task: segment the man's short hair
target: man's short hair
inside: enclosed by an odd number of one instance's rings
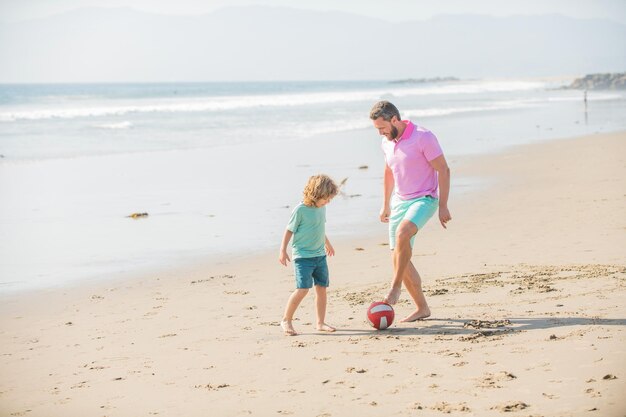
[[[381,117],[386,121],[390,121],[394,115],[399,120],[401,120],[400,114],[397,108],[393,104],[385,100],[383,100],[376,103],[372,108],[370,112],[370,119],[375,120]]]

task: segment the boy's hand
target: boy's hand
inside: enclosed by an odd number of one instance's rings
[[[283,266],[287,266],[287,262],[290,262],[290,259],[286,251],[281,251],[279,255],[279,261]]]
[[[329,256],[334,256],[335,252],[334,248],[333,247],[330,243],[326,243],[325,246],[326,254]]]

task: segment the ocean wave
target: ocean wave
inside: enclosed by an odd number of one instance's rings
[[[458,83],[453,83],[442,85],[438,85],[410,88],[399,90],[393,94],[398,97],[418,95],[435,95],[458,94],[476,94],[483,93],[506,92],[542,90],[547,86],[544,82],[534,81],[511,81],[498,81],[480,82]]]
[[[410,109],[403,111],[403,114],[410,118],[423,117],[430,117],[445,116],[463,113],[478,112],[504,110],[523,108],[532,107],[536,103],[532,100],[512,100],[510,101],[504,101],[496,102],[492,104],[483,106],[450,107],[442,108]]]
[[[623,94],[603,91],[595,91],[587,93],[587,97],[588,101],[607,101],[620,100],[624,98]],[[576,94],[572,96],[562,97],[559,96],[549,97],[544,100],[551,102],[563,102],[574,101],[579,102],[583,100],[583,92],[576,92]]]
[[[140,113],[179,113],[224,111],[242,109],[270,107],[284,107],[364,100],[371,98],[367,93],[346,95],[339,93],[321,93],[317,94],[285,95],[251,96],[223,97],[214,97],[202,99],[189,99],[177,101],[171,100],[147,103],[139,102],[127,105],[72,108],[36,109],[25,111],[8,111],[0,112],[0,121],[85,118],[92,117],[119,116]]]
[[[455,94],[477,94],[483,92],[501,92],[524,91],[544,88],[545,83],[521,81],[494,82],[477,82],[454,83],[410,88],[397,86],[381,89],[285,94],[245,95],[236,96],[175,99],[161,99],[150,101],[139,100],[115,105],[87,105],[76,107],[20,109],[0,111],[0,121],[5,122],[28,120],[91,118],[114,116],[121,116],[144,113],[181,113],[225,111],[243,109],[273,107],[290,107],[357,102],[371,103],[382,98]]]
[[[319,123],[310,124],[306,123],[301,123],[292,130],[295,137],[309,137],[321,135],[359,130],[370,128],[372,124],[366,116],[357,119],[348,121],[342,120],[340,121],[328,122],[321,126]]]
[[[490,105],[480,106],[452,107],[431,108],[419,109],[409,109],[401,111],[403,118],[416,119],[427,117],[438,117],[464,113],[493,111],[534,107],[535,103],[531,100],[511,100],[497,102]],[[340,120],[325,122],[321,127],[319,123],[307,123],[301,122],[290,131],[300,137],[304,137],[334,133],[366,129],[372,127],[372,122],[367,118],[362,117],[349,120]]]
[[[127,121],[122,121],[124,122],[112,123],[95,125],[94,127],[98,128],[107,129],[115,129],[113,130],[122,129],[127,129],[132,127],[133,125],[131,122]]]

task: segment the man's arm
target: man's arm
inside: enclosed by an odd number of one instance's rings
[[[383,206],[380,212],[380,218],[381,222],[388,223],[390,214],[390,202],[392,194],[394,189],[395,183],[392,171],[386,163],[383,178]]]
[[[452,219],[448,207],[448,202],[450,187],[450,170],[443,154],[429,162],[431,165],[438,173],[439,190],[439,219],[443,227],[446,228],[446,223]]]

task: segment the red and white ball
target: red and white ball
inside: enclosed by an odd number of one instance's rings
[[[395,315],[394,311],[391,305],[384,302],[373,302],[367,310],[367,317],[370,324],[375,328],[379,330],[383,330],[389,327],[393,322]]]

